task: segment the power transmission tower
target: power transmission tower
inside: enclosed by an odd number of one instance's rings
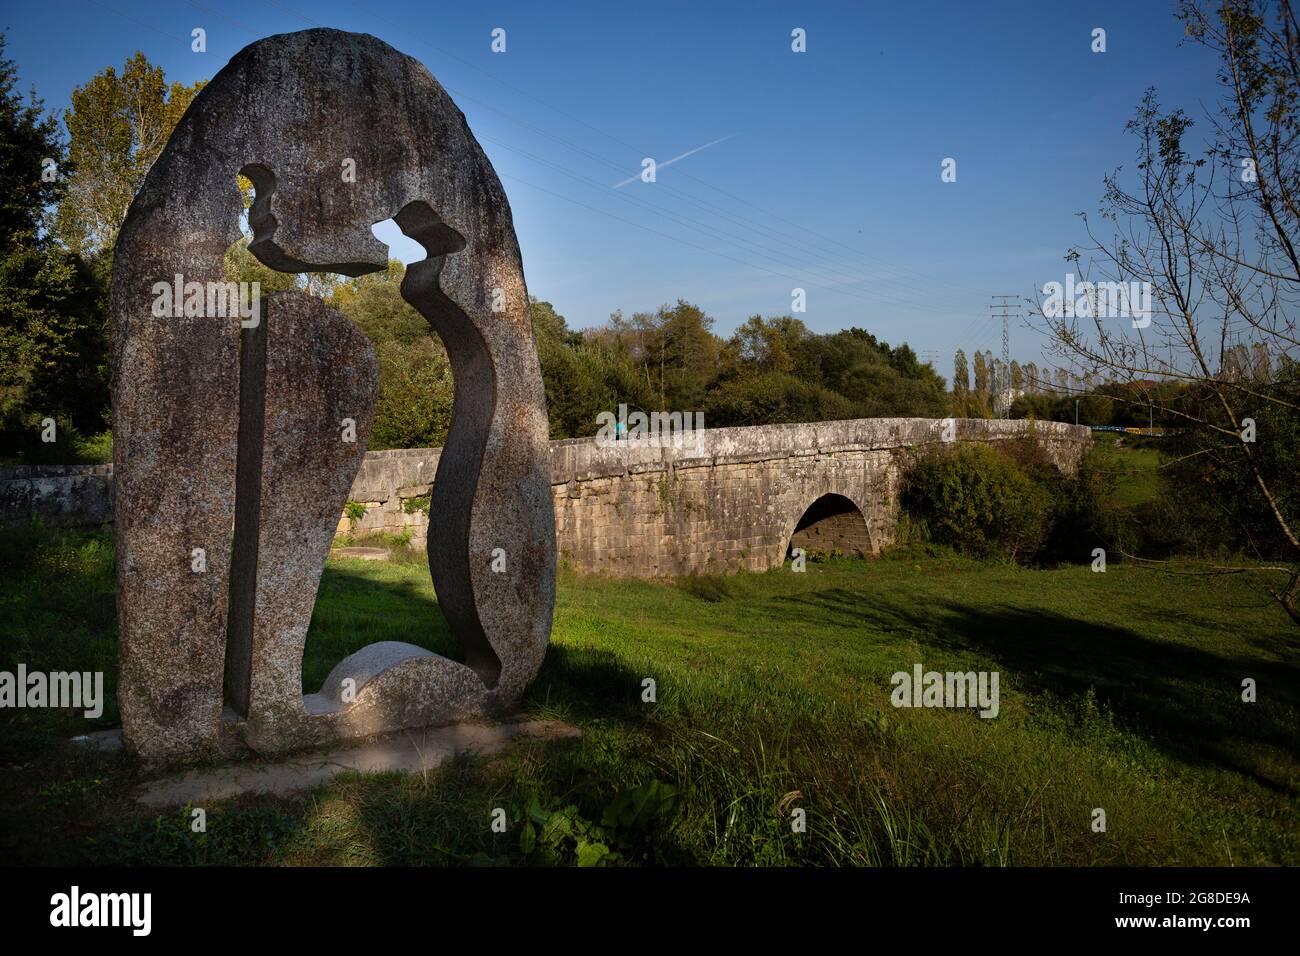
[[[1018,296],[1008,295],[995,295],[990,298],[1001,301],[990,306],[991,311],[1002,319],[1001,382],[995,382],[995,415],[997,411],[997,403],[1001,404],[1001,417],[1009,418],[1010,409],[1014,398],[1011,394],[1012,386],[1010,359],[1009,318],[1023,318],[1019,311],[1011,312],[1013,306],[1009,300],[1017,300]]]

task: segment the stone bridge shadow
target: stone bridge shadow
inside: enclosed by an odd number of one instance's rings
[[[1275,792],[1299,794],[1295,755],[1300,752],[1300,668],[1252,655],[1227,656],[1147,637],[1135,630],[1089,622],[1046,611],[999,606],[978,607],[952,602],[929,605],[926,612],[864,603],[863,594],[839,588],[813,595],[779,598],[770,605],[774,618],[795,625],[813,611],[844,626],[901,632],[921,643],[959,655],[977,654],[995,664],[1022,692],[1052,695],[1063,700],[1077,699],[1092,689],[1098,702],[1111,711],[1118,726],[1189,765],[1215,765],[1244,775]],[[1248,757],[1251,747],[1261,744],[1293,757],[1283,767],[1272,761],[1266,770]],[[1245,704],[1240,699],[1242,678],[1254,677],[1262,697],[1259,703]],[[1283,637],[1283,647],[1300,644],[1295,638]],[[970,661],[968,669],[980,669],[978,661]]]

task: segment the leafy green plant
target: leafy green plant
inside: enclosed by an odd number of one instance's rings
[[[575,804],[556,811],[544,810],[536,796],[531,796],[515,814],[523,819],[519,848],[528,861],[545,865],[605,866],[631,862],[642,855],[648,835],[662,826],[678,806],[677,788],[656,779],[618,793],[603,810],[598,823],[584,818]]]
[[[520,851],[529,861],[545,865],[576,865],[582,868],[620,863],[622,857],[610,847],[611,838],[602,827],[583,818],[575,804],[556,811],[547,811],[542,808],[536,796],[529,799],[520,812],[523,818],[519,847]]]
[[[349,500],[345,506],[344,512],[347,517],[354,522],[362,519],[366,516],[367,509],[365,505],[355,501]]]
[[[405,499],[402,506],[405,514],[412,514],[418,512],[429,513],[430,507],[431,495],[425,495],[412,498]]]
[[[51,806],[61,806],[72,803],[84,798],[103,782],[100,778],[82,777],[69,780],[60,780],[51,783],[40,790],[39,797],[49,802]]]
[[[657,779],[622,792],[605,808],[601,818],[602,826],[618,831],[645,831],[671,814],[677,805],[678,793],[676,788]]]

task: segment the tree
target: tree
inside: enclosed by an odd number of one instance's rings
[[[985,358],[985,353],[977,350],[974,354],[973,366],[974,370],[974,388],[972,414],[978,417],[987,417],[991,406],[991,392],[990,371]]]
[[[55,117],[45,115],[42,102],[32,89],[25,103],[16,91],[17,68],[14,62],[3,57],[8,38],[0,32],[0,160],[0,234],[0,243],[35,235],[42,223],[46,209],[56,203],[64,191],[67,167]]]
[[[582,333],[569,330],[565,317],[557,312],[551,303],[530,296],[530,305],[546,397],[551,438],[567,438],[593,435],[598,427],[596,416],[602,412],[617,412],[618,404],[625,404],[632,410],[650,411],[655,396],[648,382],[641,377],[620,341],[614,338],[585,337]]]
[[[1039,377],[1040,375],[1039,369],[1036,362],[1030,362],[1025,366],[1024,373],[1026,391],[1030,394],[1038,394],[1042,389],[1042,384]]]
[[[29,454],[35,451],[64,451],[66,442],[42,448],[35,440],[37,427],[44,418],[54,418],[59,427],[93,431],[103,427],[107,413],[107,361],[101,316],[95,312],[100,291],[82,261],[53,244],[44,228],[49,207],[64,195],[66,164],[55,118],[45,116],[41,101],[32,92],[25,103],[16,91],[16,64],[4,57],[5,37],[0,33],[0,220],[0,337],[0,432],[4,432],[4,447]]]
[[[327,303],[345,314],[374,342],[393,341],[407,344],[434,336],[427,320],[401,296],[401,287],[406,268],[399,260],[390,259],[386,270],[346,279],[335,284],[326,298]],[[296,276],[269,269],[248,252],[246,243],[237,244],[227,252],[228,261],[236,257],[249,260],[241,269],[241,275],[263,281],[263,292],[297,288]]]
[[[991,408],[995,415],[1001,416],[1006,403],[1006,385],[1007,379],[1006,370],[1000,357],[994,357],[985,361],[988,365],[992,396]]]
[[[427,321],[401,297],[400,286],[406,270],[399,260],[390,260],[386,270],[333,283],[325,301],[349,317],[367,336],[375,349],[380,371],[379,395],[370,443],[371,449],[442,446],[450,426],[455,391],[449,358],[440,340],[434,335]],[[263,293],[297,287],[297,276],[272,271],[258,262],[239,242],[227,252],[227,274],[232,270],[231,257],[240,257],[244,272],[272,285],[263,285]]]
[[[736,426],[846,419],[857,417],[852,403],[840,394],[780,372],[762,372],[738,377],[711,390],[703,407],[706,424],[710,427]]]
[[[72,93],[72,108],[64,112],[69,141],[68,157],[73,170],[56,219],[58,236],[72,251],[99,258],[107,258],[133,198],[175,126],[205,81],[188,86],[173,82],[168,86],[162,68],[151,65],[139,50],[124,65],[120,74],[110,65]]]
[[[800,320],[787,316],[769,319],[754,315],[734,333],[732,343],[736,348],[739,361],[761,372],[792,373],[795,369],[796,361],[810,334],[805,324]]]
[[[1214,6],[1183,0],[1178,11],[1189,38],[1218,54],[1220,98],[1208,115],[1209,135],[1197,144],[1193,119],[1180,109],[1165,110],[1155,89],[1148,90],[1126,128],[1138,144],[1135,176],[1106,176],[1103,217],[1115,233],[1100,239],[1084,216],[1090,246],[1069,253],[1087,281],[1143,291],[1152,304],[1147,315],[1134,317],[1041,304],[1036,312],[1058,358],[1136,386],[1131,400],[1174,418],[1183,434],[1181,454],[1194,457],[1202,473],[1179,489],[1180,496],[1213,495],[1222,513],[1239,513],[1243,506],[1265,516],[1277,537],[1254,553],[1282,563],[1249,569],[1281,578],[1269,591],[1293,620],[1300,621],[1300,501],[1289,491],[1297,486],[1296,457],[1263,446],[1270,441],[1288,448],[1300,402],[1295,380],[1279,374],[1262,383],[1239,368],[1247,364],[1235,347],[1262,344],[1271,354],[1284,355],[1300,346],[1295,316],[1300,292],[1300,36],[1290,0],[1216,0]],[[1165,379],[1188,385],[1188,400],[1168,404],[1142,383]]]
[[[716,373],[720,345],[711,330],[714,320],[697,307],[681,299],[673,306],[663,305],[654,313],[636,313],[626,320],[621,311],[613,314],[604,330],[592,338],[609,346],[615,343],[628,355],[644,380],[656,392],[658,409],[686,411],[699,408],[707,386]]]
[[[967,359],[964,350],[957,348],[954,357],[954,370],[952,394],[953,398],[953,414],[965,417],[970,397],[970,383]]]

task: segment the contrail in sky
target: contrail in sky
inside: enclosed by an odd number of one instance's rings
[[[655,165],[655,170],[661,169],[689,156],[734,137],[734,134],[694,148],[668,160]],[[616,189],[640,179],[641,174],[637,174],[614,185],[612,188]]]

